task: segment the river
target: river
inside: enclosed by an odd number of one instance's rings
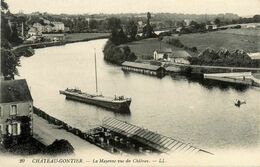
[[[248,88],[240,90],[230,87],[218,87],[180,77],[176,77],[166,76],[161,79],[155,77],[134,73],[124,73],[119,66],[115,66],[107,63],[103,60],[103,55],[102,50],[107,40],[102,39],[91,41],[39,49],[35,49],[35,55],[31,57],[21,59],[20,78],[26,78],[31,90],[35,106],[79,129],[86,130],[94,127],[101,123],[103,118],[108,117],[114,117],[183,141],[205,149],[224,148],[253,148],[260,145],[260,114],[260,90],[256,88]],[[59,90],[62,90],[68,87],[76,87],[86,91],[94,93],[95,89],[94,60],[94,48],[96,48],[98,73],[98,82],[99,90],[104,95],[124,95],[132,98],[131,111],[130,115],[117,114],[98,107],[67,100],[66,101],[64,96],[59,94]],[[234,106],[234,99],[245,99],[247,103],[239,108]]]

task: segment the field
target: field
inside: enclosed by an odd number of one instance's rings
[[[110,33],[74,33],[70,34],[66,34],[66,41],[69,42],[87,41],[93,39],[97,39],[102,38],[109,37]]]
[[[159,50],[161,44],[161,48],[172,48],[172,50],[182,50],[181,48],[177,48],[164,42],[160,42],[157,38],[153,38],[149,39],[146,39],[129,43],[120,46],[125,46],[125,45],[129,46],[132,52],[134,52],[139,59],[152,59],[153,57],[153,53],[155,49]]]
[[[217,50],[223,47],[230,50],[241,49],[247,52],[260,52],[260,30],[252,29],[230,29],[226,30],[218,31],[215,32],[203,33],[187,34],[175,37],[173,38],[178,38],[185,46],[192,47],[197,47],[198,53],[188,52],[193,56],[198,54],[200,52],[207,48],[211,48]],[[133,42],[126,44],[120,46],[128,45],[130,47],[131,51],[135,53],[138,58],[143,59],[152,59],[154,50],[158,49],[162,48],[172,48],[172,50],[182,50],[182,48],[175,47],[164,42],[160,42],[158,39],[154,38],[155,39],[147,39]],[[164,41],[168,41],[166,40],[170,37],[165,37]]]
[[[200,52],[209,47],[213,49],[217,49],[217,50],[222,47],[226,48],[229,50],[241,49],[247,52],[260,52],[260,30],[254,29],[227,29],[229,30],[225,30],[207,33],[186,34],[178,37],[183,44],[190,47],[196,46],[199,52]]]

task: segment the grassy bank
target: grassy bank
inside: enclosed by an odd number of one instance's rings
[[[84,41],[87,41],[97,39],[108,38],[110,35],[110,33],[73,33],[69,34],[66,34],[66,42],[69,43]]]
[[[153,59],[153,54],[154,50],[162,48],[172,48],[172,50],[183,50],[182,48],[178,48],[159,40],[160,39],[154,38],[148,38],[150,39],[146,39],[138,41],[131,42],[120,46],[129,46],[129,47],[133,53],[134,52],[139,59]]]
[[[224,30],[220,31],[205,33],[187,34],[176,37],[184,44],[188,46],[193,46],[197,47],[198,51],[200,52],[204,50],[209,47],[213,49],[217,50],[222,47],[223,47],[229,50],[241,49],[247,52],[260,52],[260,46],[259,48],[260,38],[260,30],[248,29],[227,29],[229,30]]]
[[[217,32],[202,33],[186,34],[179,36],[164,37],[162,42],[156,38],[150,39],[146,39],[138,41],[132,42],[122,45],[122,47],[126,45],[130,47],[131,51],[133,51],[139,59],[153,59],[153,52],[155,49],[166,48],[172,48],[172,50],[183,50],[183,48],[178,48],[164,42],[169,38],[175,38],[180,40],[185,46],[190,47],[197,47],[199,53],[207,48],[211,48],[217,50],[223,47],[229,50],[241,49],[247,52],[260,52],[260,46],[259,48],[260,38],[260,30],[254,29],[227,29],[229,30],[215,31]],[[197,55],[197,53],[189,52],[192,56]]]

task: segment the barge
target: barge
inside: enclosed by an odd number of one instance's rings
[[[89,104],[94,105],[108,109],[118,112],[125,113],[130,113],[130,109],[129,109],[131,102],[131,98],[126,98],[123,96],[117,96],[115,95],[114,97],[104,96],[100,94],[98,94],[98,87],[97,72],[96,57],[96,53],[94,54],[95,68],[95,72],[96,90],[96,94],[90,94],[80,91],[82,90],[76,89],[70,89],[68,88],[64,90],[59,90],[60,94],[62,94],[66,96],[66,99],[68,99],[72,100]]]
[[[65,98],[68,99],[85,103],[94,105],[108,109],[118,112],[127,112],[131,111],[129,109],[131,102],[131,98],[126,98],[123,96],[119,96],[111,97],[100,95],[89,94],[81,91],[82,90],[76,89],[70,89],[68,88],[64,90],[65,91],[61,90],[59,92],[67,97]]]

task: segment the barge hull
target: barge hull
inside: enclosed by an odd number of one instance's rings
[[[96,99],[86,98],[74,95],[63,93],[66,97],[66,99],[82,102],[88,104],[96,105],[97,106],[112,110],[118,112],[127,112],[125,113],[129,112],[129,110],[130,102],[126,101],[128,102],[117,103],[106,101],[98,100]]]

